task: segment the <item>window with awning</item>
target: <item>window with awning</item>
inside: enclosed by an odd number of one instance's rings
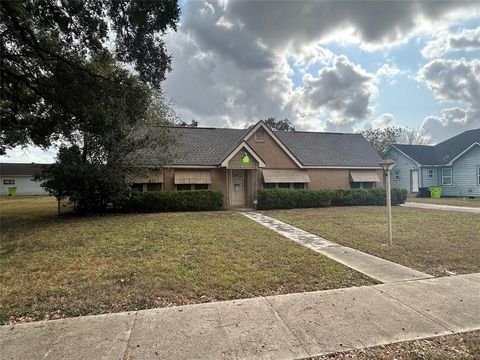
[[[130,173],[128,176],[128,181],[131,183],[137,184],[148,183],[162,183],[164,182],[163,171],[161,170],[150,170],[146,172]]]
[[[351,170],[350,173],[350,181],[355,183],[368,182],[380,182],[382,181],[375,170]]]
[[[310,183],[310,179],[307,170],[287,169],[263,169],[262,171],[264,182],[265,183]]]
[[[187,184],[211,184],[211,175],[210,170],[175,170],[174,178],[174,182],[176,185]]]

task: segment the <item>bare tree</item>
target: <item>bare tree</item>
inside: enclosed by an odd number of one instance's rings
[[[407,128],[409,127],[403,129],[402,133],[398,141],[401,143],[411,145],[429,145],[431,142],[431,140],[427,130],[423,127],[413,128]]]

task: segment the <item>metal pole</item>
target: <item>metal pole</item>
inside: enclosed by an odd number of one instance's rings
[[[391,200],[391,183],[390,179],[391,175],[390,176],[391,171],[387,169],[387,175],[386,194],[388,213],[388,229],[389,235],[388,233],[389,245],[391,246],[393,245],[392,234],[392,221]]]

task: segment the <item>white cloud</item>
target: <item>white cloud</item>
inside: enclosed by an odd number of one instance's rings
[[[453,19],[474,17],[480,12],[475,2],[455,1],[350,1],[229,1],[225,7],[226,17],[232,21],[237,21],[243,24],[245,30],[253,34],[270,47],[274,48],[278,51],[286,51],[296,45],[331,41],[360,44],[364,48],[390,47],[407,42],[409,38],[422,31],[429,30],[433,27],[439,28],[444,27]]]
[[[429,136],[437,142],[442,141],[453,136],[454,135],[467,130],[478,128],[480,128],[480,113],[478,110],[470,109],[466,111],[459,108],[448,108],[442,110],[440,116],[429,116],[424,119],[421,126],[426,129]]]
[[[393,78],[403,73],[403,71],[399,69],[397,65],[389,63],[385,63],[376,71],[376,75],[379,77]]]
[[[297,107],[304,110],[298,111],[322,112],[330,114],[330,119],[327,125],[330,129],[334,127],[343,128],[347,124],[351,130],[352,125],[370,115],[373,110],[370,104],[371,97],[377,93],[377,89],[375,76],[369,73],[359,66],[349,61],[347,57],[343,56],[337,56],[332,66],[322,68],[316,76],[307,73],[303,78],[303,86],[296,90]]]
[[[468,61],[464,59],[456,60],[436,59],[423,66],[418,72],[417,79],[425,84],[439,100],[450,100],[466,102],[475,106],[480,105],[480,60],[477,59]]]
[[[436,141],[445,139],[459,132],[480,127],[480,60],[477,59],[469,61],[464,59],[454,60],[437,59],[430,62],[421,68],[416,78],[428,87],[438,99],[446,101],[455,101],[466,104],[467,109],[462,109],[458,107],[448,108],[442,110],[440,115],[436,116],[430,116],[424,119],[422,125]]]
[[[384,113],[378,117],[372,122],[372,126],[375,128],[385,128],[389,126],[392,126],[392,124],[395,119],[393,115],[389,113]]]
[[[421,50],[423,57],[431,59],[440,57],[450,52],[461,51],[471,51],[480,50],[480,27],[473,29],[463,29],[459,32],[455,33],[451,33],[447,31],[442,31],[437,34],[435,39],[428,42],[426,46]]]
[[[46,150],[36,146],[21,147],[19,146],[7,151],[6,155],[0,156],[0,162],[11,163],[28,163],[32,162],[39,163],[50,163],[54,162],[57,152],[56,148],[50,148]]]

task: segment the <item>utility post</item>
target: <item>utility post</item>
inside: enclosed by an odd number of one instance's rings
[[[382,168],[385,173],[386,171],[386,202],[388,214],[388,242],[389,246],[393,246],[393,238],[392,221],[391,198],[391,171],[397,162],[393,160],[386,159],[388,160],[382,160],[379,164]]]

